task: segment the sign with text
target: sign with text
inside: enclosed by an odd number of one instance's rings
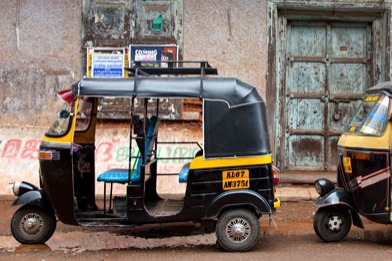
[[[123,69],[128,65],[128,54],[126,48],[111,48],[88,48],[87,67],[87,76],[92,77],[123,77],[127,76],[127,72]]]
[[[135,62],[141,62],[141,67],[168,67],[168,64],[162,61],[167,61],[178,60],[178,54],[176,45],[130,45],[129,47],[130,53],[129,66],[132,67],[135,65]]]

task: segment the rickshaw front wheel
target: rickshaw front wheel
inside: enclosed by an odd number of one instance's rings
[[[54,213],[50,213],[38,207],[39,206],[26,205],[17,210],[14,214],[11,220],[11,230],[12,234],[16,240],[22,244],[42,244],[46,242],[53,234],[56,228],[56,221]]]
[[[250,211],[246,209],[237,209],[233,210],[229,210],[222,214],[217,221],[216,230],[217,241],[220,246],[227,251],[240,252],[248,251],[255,246],[259,238],[260,230],[260,226],[259,221],[255,214]]]
[[[317,211],[314,218],[313,222],[313,226],[315,231],[319,238],[327,242],[337,242],[345,238],[349,232],[351,228],[352,222],[352,218],[347,208],[339,207],[330,207],[328,208],[322,208]]]

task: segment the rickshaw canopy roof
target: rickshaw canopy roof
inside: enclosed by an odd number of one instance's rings
[[[207,77],[147,77],[140,76],[124,78],[85,78],[73,85],[72,90],[75,96],[100,97],[124,97],[147,98],[197,98],[203,100],[204,146],[204,156],[208,158],[250,156],[270,154],[269,136],[267,127],[265,105],[256,88],[235,78]]]
[[[118,78],[84,78],[72,86],[73,94],[77,96],[100,97],[125,97],[148,98],[197,98],[204,99],[219,100],[227,102],[230,106],[234,106],[248,103],[263,102],[255,87],[241,81],[235,78],[207,77],[203,78],[199,77],[148,77],[138,76],[140,77]]]
[[[376,85],[366,90],[366,93],[369,94],[380,93],[378,92],[385,91],[388,95],[392,96],[392,81],[387,81],[389,82],[383,82]]]

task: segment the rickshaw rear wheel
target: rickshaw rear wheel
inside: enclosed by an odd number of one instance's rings
[[[46,242],[53,234],[56,228],[56,219],[54,213],[51,213],[40,208],[37,206],[27,205],[18,209],[14,214],[11,220],[11,231],[13,236],[19,243],[24,244],[42,244]]]
[[[330,207],[328,208],[322,208],[317,211],[314,218],[313,222],[313,226],[315,231],[319,238],[326,242],[337,242],[345,238],[349,232],[351,228],[352,222],[352,218],[348,209],[341,207]]]
[[[238,209],[234,210],[229,210],[222,214],[217,221],[216,230],[217,241],[220,246],[227,251],[244,252],[249,250],[255,246],[259,238],[260,230],[260,226],[259,221],[255,214],[250,211],[246,209]]]

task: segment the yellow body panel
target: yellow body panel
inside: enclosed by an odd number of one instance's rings
[[[200,169],[219,168],[234,167],[252,165],[258,165],[271,164],[272,162],[272,156],[273,155],[270,154],[266,155],[251,157],[227,158],[213,159],[205,159],[201,156],[197,157],[193,159],[190,165],[190,169]]]
[[[74,115],[77,115],[79,102],[79,99],[80,98],[76,99],[73,113],[74,117],[72,118],[72,122],[71,127],[67,134],[61,137],[49,137],[45,135],[43,139],[43,141],[50,142],[69,143],[86,144],[94,144],[95,138],[95,127],[96,123],[97,105],[93,106],[93,110],[92,112],[93,114],[91,119],[92,121],[88,129],[84,131],[75,131],[76,121],[77,117]],[[96,103],[98,101],[95,101],[95,105]]]
[[[277,197],[275,197],[274,204],[274,208],[279,208],[281,206],[281,202],[279,198]]]
[[[392,123],[389,119],[386,130],[382,136],[375,136],[360,134],[343,133],[339,139],[338,144],[339,147],[356,148],[370,149],[379,150],[390,150],[391,137],[392,127]],[[379,98],[378,94],[377,96],[370,96],[366,99],[375,99],[374,97]],[[389,117],[391,116],[392,112],[392,106],[390,106]]]
[[[92,112],[90,125],[88,129],[83,131],[75,131],[74,135],[73,142],[79,144],[92,144],[92,146],[95,142],[95,136],[97,117],[97,104],[98,102],[96,98],[94,101],[94,105],[92,108]],[[78,106],[79,97],[75,106],[75,114],[78,110],[79,104]]]
[[[340,138],[338,142],[338,146],[342,147],[353,148],[357,148],[381,150],[389,150],[390,146],[391,139],[392,123],[389,122],[386,130],[382,136],[375,136],[356,134],[343,133]]]
[[[70,129],[66,135],[59,137],[51,137],[44,135],[43,141],[50,142],[68,143],[72,143],[74,135],[75,129],[75,127],[76,117],[73,117],[72,124]]]

